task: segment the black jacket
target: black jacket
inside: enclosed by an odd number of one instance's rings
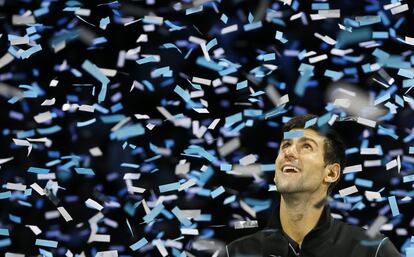
[[[354,225],[350,225],[339,220],[332,219],[329,206],[325,206],[321,216],[315,228],[308,233],[303,240],[301,248],[299,248],[297,243],[288,237],[283,231],[280,223],[279,214],[279,208],[277,207],[274,212],[268,226],[264,229],[250,235],[237,239],[226,246],[227,257],[267,257],[271,256],[276,257],[295,257],[299,256],[304,257],[385,257],[401,257],[398,251],[389,239],[381,234],[377,235],[375,238],[371,238],[366,234],[366,230]]]

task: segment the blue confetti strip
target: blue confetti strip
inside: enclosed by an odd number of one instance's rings
[[[211,192],[211,196],[213,199],[217,197],[223,193],[225,192],[225,190],[223,186],[221,186],[217,188]]]
[[[56,248],[58,244],[58,242],[57,241],[41,239],[37,239],[36,238],[35,245],[49,247]]]
[[[155,57],[153,56],[149,56],[145,57],[136,61],[139,65],[146,64],[146,63],[155,62],[157,61]],[[167,46],[169,46],[168,44]]]
[[[50,170],[45,168],[31,167],[28,170],[28,172],[33,173],[41,174],[45,174],[49,173]]]
[[[171,191],[178,190],[178,189],[180,186],[180,182],[173,182],[175,183],[171,183],[159,186],[160,193],[168,192]]]
[[[89,175],[95,175],[94,171],[90,168],[75,168],[76,173],[80,174]]]
[[[398,216],[400,214],[396,199],[396,197],[395,196],[392,196],[388,197],[389,204],[392,212],[392,216]]]
[[[106,18],[102,18],[100,21],[99,27],[104,30],[105,30],[107,26],[110,22],[110,18],[108,17],[104,17]]]
[[[82,65],[83,70],[84,69],[91,75],[101,82],[102,84],[101,90],[98,96],[98,103],[103,102],[106,96],[107,86],[110,81],[109,80],[96,66],[88,60],[85,60]]]
[[[181,211],[178,207],[174,207],[172,211],[172,212],[177,218],[184,226],[191,226],[192,223],[186,218],[182,215]]]
[[[151,212],[144,216],[143,219],[146,223],[153,221],[155,217],[157,217],[161,212],[164,208],[164,205],[161,203],[159,204],[151,210]]]
[[[223,204],[226,205],[231,203],[235,201],[236,200],[236,196],[234,195],[228,197],[224,200]]]
[[[1,192],[0,195],[0,200],[3,199],[7,199],[11,197],[12,195],[11,196],[11,191],[7,191],[5,192]]]
[[[304,131],[302,130],[298,130],[300,131],[290,131],[284,132],[283,137],[283,139],[288,140],[286,139],[290,139],[302,137],[304,136]]]
[[[3,248],[11,245],[12,243],[10,238],[6,238],[4,239],[0,239],[0,248]]]
[[[132,125],[126,126],[116,131],[111,133],[110,136],[111,139],[124,140],[128,139],[129,138],[139,136],[145,134],[145,131],[141,124],[136,124]]]
[[[5,236],[9,236],[9,230],[4,228],[0,228],[0,235]]]
[[[131,245],[130,244],[130,249],[134,251],[138,250],[147,244],[148,244],[148,242],[146,238],[144,237],[135,243]]]

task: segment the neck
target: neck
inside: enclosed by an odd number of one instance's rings
[[[318,208],[316,207],[323,197],[306,196],[302,195],[284,194],[281,196],[280,211],[280,220],[283,230],[288,236],[294,240],[301,246],[304,238],[316,225],[321,215],[323,210],[323,206]]]

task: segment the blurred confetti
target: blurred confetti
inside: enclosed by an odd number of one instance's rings
[[[30,1],[0,0],[1,31],[0,36],[1,153],[0,158],[0,251],[9,257],[42,255],[47,256],[220,256],[226,243],[266,226],[278,194],[273,181],[274,163],[282,135],[281,126],[293,116],[313,112],[320,117],[309,124],[337,126],[347,139],[349,163],[329,202],[336,218],[367,228],[370,235],[380,232],[388,236],[404,256],[414,256],[413,184],[414,180],[414,102],[413,3],[409,1],[301,1],[295,0],[261,1],[154,1]],[[294,132],[284,136],[297,137]]]

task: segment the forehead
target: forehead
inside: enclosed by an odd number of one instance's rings
[[[310,129],[293,129],[289,131],[303,131],[303,137],[307,138],[309,138],[315,140],[318,144],[322,144],[324,142],[325,138],[324,136],[320,135],[317,131]],[[300,140],[302,137],[297,137],[299,138],[295,138],[292,140]]]

